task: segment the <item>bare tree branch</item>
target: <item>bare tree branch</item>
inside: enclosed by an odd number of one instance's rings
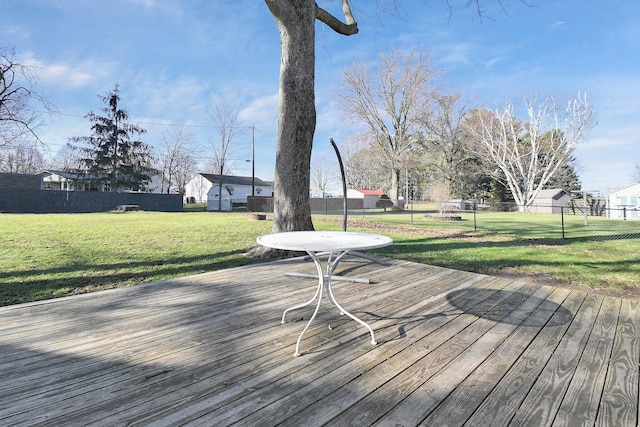
[[[358,33],[358,27],[354,17],[348,0],[342,0],[342,8],[346,22],[344,23],[325,10],[321,8],[316,4],[316,19],[324,23],[338,33],[344,35],[353,35]]]
[[[538,193],[562,165],[568,163],[576,146],[582,141],[593,125],[592,118],[593,112],[585,96],[580,96],[569,100],[564,108],[559,107],[555,99],[549,98],[541,102],[534,100],[525,100],[528,118],[525,122],[516,117],[512,103],[507,103],[504,109],[493,112],[486,111],[478,111],[468,124],[469,131],[474,134],[480,148],[478,154],[496,165],[506,177],[506,183],[520,209],[526,212]]]
[[[390,198],[397,201],[399,195],[400,173],[407,168],[408,163],[414,156],[413,150],[421,137],[419,116],[424,112],[431,97],[430,84],[434,74],[429,66],[428,56],[421,52],[417,55],[411,54],[405,57],[392,51],[388,56],[383,55],[374,79],[368,69],[357,65],[351,70],[345,70],[343,88],[340,100],[343,108],[355,122],[365,124],[368,129],[371,143],[379,148],[377,162],[384,162],[391,175]]]
[[[43,97],[33,90],[36,80],[36,76],[32,67],[17,62],[14,50],[0,47],[0,148],[8,148],[30,140],[36,143],[42,143],[37,131],[43,122],[37,112],[36,105],[48,111],[54,111],[53,106]]]
[[[218,202],[218,210],[222,210],[222,198],[223,176],[229,166],[227,163],[233,142],[244,132],[239,120],[239,112],[231,108],[228,102],[224,101],[215,106],[211,116],[218,130],[219,139],[212,144],[213,149],[218,170],[216,171],[219,175]]]

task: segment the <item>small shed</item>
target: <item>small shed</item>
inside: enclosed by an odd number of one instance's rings
[[[377,190],[353,189],[347,189],[347,198],[359,199],[363,199],[363,209],[369,209],[376,208],[376,203],[385,193],[381,191]]]
[[[539,191],[531,206],[531,212],[544,213],[561,213],[562,208],[568,208],[571,200],[571,195],[566,191],[562,189],[545,189]]]
[[[640,219],[640,182],[610,193],[608,197],[609,211],[609,217],[615,219],[632,219],[636,220]]]

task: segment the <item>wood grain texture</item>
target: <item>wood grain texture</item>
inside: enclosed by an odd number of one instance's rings
[[[285,271],[316,273],[312,263],[294,259],[243,267],[110,291],[0,308],[0,425],[189,425],[390,426],[571,425],[636,426],[638,422],[638,393],[640,346],[640,303],[397,260],[381,265],[358,258],[348,258],[340,265],[340,274],[370,278],[372,284],[334,282],[334,293],[345,308],[371,324],[379,344],[372,347],[367,329],[339,313],[326,299],[303,340],[301,357],[292,357],[296,341],[314,307],[290,311],[287,324],[280,324],[283,309],[310,299],[315,289],[315,280],[283,276]]]

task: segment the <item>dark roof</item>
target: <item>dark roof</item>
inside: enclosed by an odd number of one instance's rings
[[[40,173],[39,175],[43,175],[54,174],[58,175],[69,180],[94,180],[103,178],[107,175],[100,177],[96,175],[91,175],[84,172],[74,172],[55,170],[47,170]]]
[[[558,188],[554,189],[544,189],[539,191],[536,197],[536,199],[558,199],[562,197],[563,195],[567,195],[570,193],[568,193],[563,189]]]
[[[39,173],[40,176],[55,174],[60,176],[68,180],[87,181],[91,181],[104,180],[109,178],[108,174],[90,174],[86,172],[78,171],[69,171],[51,170],[47,170]],[[153,175],[149,175],[150,179]]]
[[[251,186],[253,178],[250,176],[248,177],[242,176],[222,175],[222,182],[223,184]],[[220,175],[216,174],[212,174],[200,173],[201,177],[202,176],[213,184],[219,184]],[[273,186],[272,182],[267,181],[263,181],[255,176],[254,186]]]

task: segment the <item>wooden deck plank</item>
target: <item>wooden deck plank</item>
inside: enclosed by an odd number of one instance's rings
[[[433,370],[445,360],[446,355],[464,347],[464,343],[450,347],[443,345],[450,337],[454,337],[474,322],[474,317],[457,310],[454,305],[450,305],[444,316],[438,316],[420,325],[420,329],[413,329],[418,334],[414,343],[385,358],[373,357],[355,378],[344,377],[347,373],[336,371],[337,376],[334,383],[340,387],[284,422],[283,426],[295,426],[308,420],[314,425],[320,425],[325,422],[340,423],[333,418],[355,405],[360,405],[360,401],[383,384],[399,375],[406,377],[405,382],[397,387],[390,388],[383,398],[379,399],[372,407],[368,406],[357,412],[367,414],[378,409],[384,402],[397,403],[404,390],[401,385],[416,379],[428,378]],[[471,307],[493,297],[502,300],[499,290],[507,283],[497,283],[497,288],[490,294],[477,295],[474,291],[465,299]],[[473,332],[466,336],[467,340],[473,339],[475,335]],[[357,424],[362,420],[350,420]],[[352,369],[346,367],[347,372]],[[492,300],[489,305],[496,302]]]
[[[608,366],[608,371],[599,405],[596,426],[608,426],[617,424],[621,426],[631,426],[640,424],[640,413],[635,411],[640,410],[640,404],[634,411],[634,407],[640,400],[639,392],[640,380],[638,367],[640,366],[640,301],[622,300],[620,313],[615,335],[613,348]]]
[[[423,384],[415,389],[408,397],[378,421],[375,425],[393,425],[405,423],[412,425],[418,425],[437,407],[467,378],[482,365],[486,365],[487,360],[513,334],[520,324],[525,321],[540,304],[541,300],[536,294],[536,289],[544,297],[548,296],[549,290],[541,289],[537,287],[524,287],[511,297],[512,302],[510,308],[507,300],[501,304],[503,310],[512,310],[504,314],[505,318],[489,320],[494,323],[489,330],[474,342],[462,353],[448,363],[445,367]]]
[[[316,272],[312,263],[294,259],[207,273],[163,282],[48,301],[0,308],[0,425],[265,425],[390,425],[503,425],[533,422],[535,426],[579,422],[585,425],[637,425],[640,345],[640,308],[638,302],[611,298],[395,260],[383,266],[359,259],[346,259],[339,270],[345,274],[372,278],[372,284],[333,283],[339,302],[372,325],[379,344],[371,347],[367,331],[326,303],[302,342],[302,357],[292,357],[294,344],[313,307],[293,311],[287,324],[279,324],[283,309],[311,297],[315,281],[282,276],[284,271]]]
[[[578,292],[571,292],[560,308],[556,310],[548,323],[539,332],[505,375],[497,381],[492,391],[467,421],[467,425],[486,426],[496,427],[508,425],[522,402],[558,346],[560,341],[573,320],[573,315],[581,305],[586,295]]]
[[[125,387],[118,382],[111,384],[102,379],[104,385],[102,390],[110,390],[111,388],[111,393],[116,393],[118,387]],[[279,313],[271,316],[271,320],[260,320],[257,322],[258,324],[267,323],[271,322],[272,326],[279,317]],[[105,411],[110,411],[112,406],[110,401],[105,401],[104,408],[105,406]],[[158,379],[164,382],[168,381],[167,377],[171,377],[170,373],[159,377]],[[219,369],[226,369],[230,367],[230,364],[227,362],[223,364],[218,364],[221,368]],[[99,414],[101,412],[98,410],[101,406],[94,406],[94,411],[93,415]],[[84,391],[81,389],[73,389],[72,392],[78,394]],[[243,335],[252,336],[256,335],[252,332],[260,332],[258,331],[250,331],[253,333],[243,333]],[[59,393],[58,394],[59,399],[71,397],[72,396],[64,396]],[[217,345],[222,344],[216,339],[210,340]],[[51,404],[49,405],[52,406],[51,411],[56,411],[55,405]],[[121,376],[117,373],[113,375],[116,379]],[[236,339],[232,337],[233,338],[227,338],[225,342]],[[282,355],[281,357],[286,357],[287,361],[290,357],[290,354],[286,356]],[[272,280],[267,277],[267,278],[262,280]],[[249,359],[254,356],[248,355]],[[100,402],[93,402],[94,404],[98,404]],[[146,375],[153,375],[153,371],[152,373]],[[201,373],[197,375],[205,375]],[[254,305],[254,309],[257,310],[257,309]],[[309,334],[312,335],[313,331]],[[270,339],[268,337],[264,339]],[[265,335],[260,335],[263,337]],[[89,387],[91,386],[89,383]]]
[[[552,423],[576,369],[580,358],[583,353],[592,330],[603,300],[602,296],[590,294],[586,297],[569,329],[549,361],[539,376],[509,425],[516,426],[529,426],[535,423],[549,426]]]
[[[504,376],[524,352],[540,331],[549,321],[556,311],[547,307],[560,307],[569,293],[568,289],[541,287],[530,299],[531,304],[538,304],[527,319],[517,326],[507,339],[502,342],[488,358],[444,399],[419,425],[426,426],[464,425],[482,403],[493,391],[497,381]]]
[[[169,343],[178,351],[181,345],[188,344],[192,347],[197,346],[197,341],[204,341],[188,334],[188,327],[194,323],[202,320],[202,315],[208,315],[205,313],[212,310],[209,306],[199,309],[195,308],[186,310],[191,311],[187,319],[182,319],[183,312],[174,310],[172,318],[166,321],[160,318],[161,322],[157,323],[154,315],[138,325],[135,321],[129,324],[130,330],[127,335],[121,335],[118,331],[108,330],[102,332],[94,331],[92,340],[87,342],[84,335],[71,340],[73,344],[68,346],[74,349],[75,354],[80,354],[85,358],[89,358],[104,350],[104,342],[109,342],[109,355],[116,358],[125,363],[131,363],[138,352],[161,341],[165,340],[167,335],[177,335]],[[235,327],[244,322],[239,316],[233,316],[234,320],[215,324],[213,329],[207,330],[207,339],[215,342],[228,337],[228,327]],[[28,384],[33,385],[38,378],[38,372],[26,377],[18,370],[16,378],[17,384],[12,384],[7,378],[4,384],[17,400],[24,397],[17,394],[21,384],[23,388]],[[59,369],[63,370],[68,374],[72,373],[66,365],[62,364]],[[60,351],[54,343],[51,347],[53,351]],[[49,367],[49,374],[54,375],[58,374]],[[33,363],[32,359],[25,369],[29,370]],[[258,333],[260,329],[252,329],[249,333]],[[87,375],[87,371],[80,371],[78,375]],[[148,360],[154,360],[151,354],[147,353]],[[259,328],[267,327],[258,322]],[[240,311],[235,313],[239,315],[244,312]],[[166,345],[162,351],[167,352]],[[211,333],[217,331],[217,336]],[[73,368],[78,369],[78,363]]]
[[[278,360],[273,360],[274,354],[271,361],[273,366],[269,368],[270,377],[272,380],[278,370],[285,372],[283,376],[292,369],[296,370],[300,369],[310,362],[303,364],[297,363],[297,359],[292,359],[292,351],[290,347],[285,350],[279,351]],[[334,340],[350,336],[354,338],[361,338],[357,340],[356,346],[366,348],[361,337],[362,333],[362,329],[351,330],[351,328],[340,331],[340,325],[345,324],[346,320],[342,320],[341,323],[335,323],[331,331],[327,330],[332,336]],[[224,389],[224,393],[215,393],[215,405],[220,406],[237,400],[240,396],[234,393],[233,385]],[[191,390],[196,393],[190,397],[190,401],[197,402],[199,398],[207,401],[206,406],[212,403],[212,400],[207,400],[211,394],[210,390]],[[235,393],[241,393],[248,388],[255,389],[261,387],[259,382],[249,384],[243,380],[242,385]],[[173,405],[173,398],[165,395],[163,398],[169,405],[165,410],[169,412],[174,410]],[[240,383],[242,379],[233,377],[225,380],[227,383],[232,384]],[[300,333],[302,326],[295,326],[295,332]],[[240,367],[239,373],[245,374],[246,371],[244,367]],[[325,328],[319,328],[311,332],[319,331],[324,332]],[[152,415],[157,417],[162,414],[157,411]],[[265,345],[272,346],[272,342],[267,342]],[[178,390],[174,396],[180,393]],[[383,299],[380,303],[384,303]]]
[[[255,402],[260,398],[256,393],[263,385],[252,383],[250,389],[251,395],[239,395],[248,388],[235,390],[231,389],[226,397],[225,404],[232,404],[234,409],[226,412],[219,401],[215,411],[211,411],[211,396],[200,397],[205,399],[204,403],[194,399],[193,408],[185,408],[183,412],[192,412],[188,419],[195,419],[199,418],[204,422],[210,422],[216,424],[221,424],[223,419],[227,419],[231,416],[238,417],[242,408],[242,402],[237,401],[243,396],[253,407]],[[282,405],[283,394],[275,394],[280,402],[276,406],[275,414],[269,415],[267,410],[263,409],[260,412],[262,417],[267,417],[267,422],[274,422],[285,413],[287,408],[303,409],[305,403],[295,395],[297,388],[304,387],[313,387],[325,393],[329,390],[323,383],[337,373],[333,371],[329,375],[322,368],[321,359],[327,356],[328,352],[324,351],[318,355],[314,355],[309,363],[319,366],[319,370],[315,373],[305,374],[305,381],[296,385],[287,389],[289,395],[294,394],[295,405]],[[358,333],[355,329],[351,334],[357,339],[350,347],[338,349],[344,354],[343,365],[349,365],[350,361],[362,354],[373,360],[383,359],[385,352],[390,351],[381,346],[375,347],[363,346],[362,337],[357,337]],[[422,281],[428,285],[435,281],[439,283],[439,290],[448,283],[450,287],[458,287],[459,283],[455,275],[435,275]],[[404,311],[399,315],[408,315],[421,305],[408,304],[410,302],[400,299],[398,307],[404,307]],[[395,324],[395,320],[392,319],[381,324],[377,321],[373,326],[378,332],[395,333],[391,330],[387,331],[383,328],[390,322]],[[308,393],[304,394],[308,400],[308,404],[313,404],[318,397]],[[343,369],[348,372],[344,375],[358,372],[359,367],[353,370],[337,367],[337,369]],[[433,299],[427,299],[423,302],[432,304],[438,302],[438,298]],[[384,335],[378,338],[379,342],[383,343],[387,341]],[[176,413],[168,421],[172,422],[174,417],[182,417],[181,413]],[[295,376],[295,372],[288,371],[284,372],[290,377]],[[274,393],[267,388],[267,394],[273,397]],[[371,351],[377,352],[378,356],[370,356]],[[223,412],[222,419],[217,418],[219,412]],[[223,395],[217,394],[214,399],[220,399]],[[273,379],[274,372],[270,371],[270,379]],[[329,360],[328,369],[334,361]],[[291,358],[291,352],[284,357]],[[415,288],[416,281],[410,285]],[[407,312],[407,305],[411,311]],[[325,329],[324,334],[329,333]],[[295,378],[291,383],[295,384]],[[399,316],[393,314],[394,318]],[[353,325],[350,320],[348,324]],[[320,378],[313,377],[314,374]]]
[[[482,359],[483,344],[487,341],[493,341],[493,337],[487,332],[495,326],[495,319],[486,319],[464,311],[456,321],[456,326],[465,326],[462,330],[442,328],[434,332],[435,338],[425,337],[441,344],[422,353],[420,358],[389,381],[379,386],[361,400],[332,420],[332,424],[341,425],[348,425],[352,422],[359,425],[370,425],[385,415],[382,425],[393,425],[409,414],[406,422],[410,425],[418,424],[412,417],[425,418],[421,415],[422,403],[428,406],[428,401],[423,400],[433,390],[440,387],[438,375],[447,366],[452,363],[461,362],[458,366],[447,372],[449,379],[465,373],[469,366],[462,368],[463,372],[458,371],[468,360],[462,360],[468,357],[476,362]],[[474,312],[489,310],[498,307],[505,313],[520,302],[519,293],[500,290],[478,304],[482,307]],[[418,390],[422,389],[428,392],[423,394]],[[524,293],[532,291],[525,288]],[[413,412],[417,407],[419,412]]]
[[[595,423],[604,383],[613,345],[621,301],[616,298],[605,298],[596,319],[585,348],[581,356],[570,384],[554,419],[553,424],[557,426],[573,426],[577,425],[588,426]]]

